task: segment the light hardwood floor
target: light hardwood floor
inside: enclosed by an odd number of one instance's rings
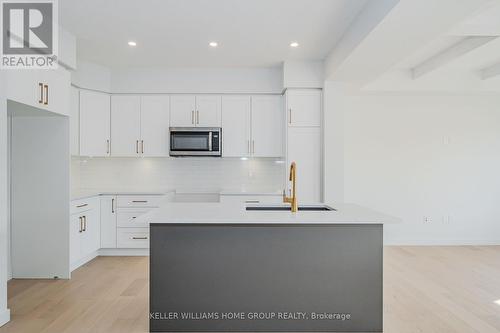
[[[384,332],[393,333],[420,332],[439,333],[454,332],[500,332],[500,300],[500,278],[500,247],[386,247],[384,255]],[[12,280],[9,284],[9,305],[12,315],[12,321],[0,329],[0,333],[26,333],[131,332],[148,332],[148,257],[99,257],[73,273],[73,279],[68,281],[26,280]]]

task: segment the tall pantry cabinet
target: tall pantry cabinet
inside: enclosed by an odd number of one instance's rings
[[[299,203],[317,203],[323,201],[322,190],[322,93],[320,89],[288,89],[285,94],[286,102],[287,132],[287,166],[296,161],[297,167],[297,196]],[[291,190],[291,183],[287,182],[289,193]]]

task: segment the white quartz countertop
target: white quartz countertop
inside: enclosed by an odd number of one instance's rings
[[[168,193],[174,192],[174,190],[161,190],[163,191],[155,190],[147,191],[113,190],[99,190],[83,189],[77,190],[71,192],[70,201],[84,199],[97,196],[104,195],[164,195]]]
[[[205,203],[188,203],[164,202],[159,208],[139,217],[137,222],[143,221],[151,224],[160,223],[261,223],[265,224],[296,223],[347,224],[375,224],[398,223],[400,219],[354,204],[340,204],[328,205],[338,210],[334,211],[301,211],[294,213],[287,211],[246,211],[245,204]]]
[[[103,190],[95,189],[76,189],[71,192],[70,201],[79,200],[101,195],[162,195],[174,192],[178,194],[215,194],[223,196],[280,196],[282,195],[280,191],[259,191],[231,189],[225,189],[207,192],[201,192],[193,190],[181,190],[167,189],[161,190],[157,189],[145,190],[107,189]]]

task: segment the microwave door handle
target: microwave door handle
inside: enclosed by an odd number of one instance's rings
[[[212,151],[212,133],[210,130],[209,135],[208,150],[211,151]]]

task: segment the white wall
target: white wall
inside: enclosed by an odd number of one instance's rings
[[[224,190],[270,192],[282,191],[285,167],[279,160],[265,158],[242,160],[235,158],[90,158],[86,159],[73,157],[72,162],[72,184],[77,184],[82,189],[93,189],[109,191],[120,190],[149,191],[175,189],[181,191],[207,192]]]
[[[385,226],[385,242],[389,244],[500,244],[500,141],[500,96],[438,96],[406,96],[374,95],[370,96],[344,96],[343,102],[344,120],[344,171],[345,201],[359,204],[402,218],[402,224]],[[327,150],[328,158],[332,158],[331,152]],[[424,222],[424,217],[428,218],[429,222]]]
[[[283,88],[282,83],[282,70],[279,66],[269,68],[166,68],[168,69],[154,68],[117,69],[111,70],[111,91],[115,93],[281,93]]]
[[[71,72],[71,83],[79,87],[89,89],[107,92],[109,92],[111,88],[111,72],[107,67],[92,63],[83,61],[77,61],[77,70]]]
[[[7,215],[8,208],[7,201],[7,191],[8,187],[7,176],[7,140],[8,136],[7,125],[7,103],[3,92],[6,92],[5,85],[1,71],[0,72],[0,326],[7,322],[10,318],[10,314],[7,308],[7,243],[8,245],[7,238],[8,238],[7,227],[8,220]]]
[[[11,154],[11,230],[12,274],[14,278],[69,278],[69,171],[70,165],[69,149],[68,118],[13,102],[8,101],[8,110],[12,113]]]
[[[322,88],[324,81],[324,66],[323,61],[285,61],[283,64],[283,84],[284,88]]]

